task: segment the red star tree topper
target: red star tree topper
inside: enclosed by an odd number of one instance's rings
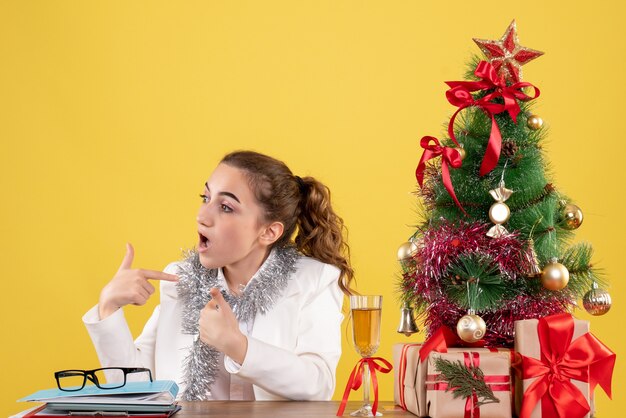
[[[504,77],[508,81],[515,83],[521,81],[522,72],[521,66],[538,57],[544,54],[543,52],[525,47],[521,46],[518,40],[515,20],[513,20],[500,40],[486,40],[473,38],[474,41],[484,53],[499,75]]]

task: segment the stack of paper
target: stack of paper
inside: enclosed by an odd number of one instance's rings
[[[164,380],[151,382],[128,382],[124,387],[113,389],[102,389],[95,386],[86,386],[82,389],[74,392],[62,391],[58,389],[40,390],[18,401],[45,402],[42,406],[22,416],[36,418],[70,416],[74,417],[81,416],[89,417],[98,416],[136,416],[146,418],[152,417],[166,418],[178,411],[180,407],[175,401],[178,391],[178,387],[174,381]]]

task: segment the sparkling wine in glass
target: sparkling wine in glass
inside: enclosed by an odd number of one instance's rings
[[[354,295],[350,297],[350,303],[353,326],[353,338],[356,351],[364,358],[370,357],[378,350],[380,343],[380,335],[382,296],[378,295]],[[372,408],[369,401],[370,379],[369,367],[363,367],[363,389],[364,403],[362,407],[356,411],[352,412],[350,416],[374,416],[372,412]],[[382,416],[382,413],[377,412],[375,416]]]

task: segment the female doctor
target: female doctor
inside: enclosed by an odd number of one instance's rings
[[[170,264],[163,272],[131,268],[134,252],[130,243],[119,270],[101,292],[98,304],[85,314],[83,319],[103,367],[148,367],[157,378],[177,381],[183,400],[258,399],[329,400],[334,392],[336,368],[341,352],[342,291],[347,294],[353,273],[348,260],[349,249],[343,238],[344,221],[331,210],[329,189],[313,178],[294,176],[284,163],[268,156],[250,151],[237,151],[225,156],[205,184],[197,217],[198,239],[197,250],[190,251],[184,261]],[[154,281],[160,282],[160,302],[137,339],[133,340],[121,308],[129,304],[143,305],[154,292]]]

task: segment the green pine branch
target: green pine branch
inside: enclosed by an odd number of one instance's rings
[[[480,61],[485,60],[485,56],[481,54],[480,55],[476,54],[473,54],[470,58],[470,59],[466,66],[466,70],[464,78],[467,80],[471,80],[474,81],[478,80],[474,73],[476,68]]]
[[[593,250],[591,245],[587,243],[579,243],[570,247],[564,252],[563,257],[560,261],[568,270],[570,275],[570,279],[567,287],[568,291],[577,297],[582,297],[586,292],[590,290],[593,282],[595,282],[602,286],[606,286],[605,281],[599,269],[593,267],[591,260],[593,254]]]
[[[505,301],[510,299],[520,292],[519,285],[503,281],[497,264],[489,256],[473,253],[460,255],[454,262],[449,265],[447,277],[442,282],[444,290],[450,299],[464,309],[473,309],[477,311],[493,310],[501,306]]]
[[[472,396],[475,391],[478,398],[477,407],[487,404],[492,403],[499,403],[500,401],[486,383],[484,379],[484,373],[479,367],[471,366],[466,366],[459,360],[454,362],[437,357],[434,364],[436,369],[440,372],[442,379],[448,383],[447,392],[451,390],[454,398],[466,398]]]

